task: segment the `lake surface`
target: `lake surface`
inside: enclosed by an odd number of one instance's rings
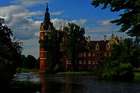
[[[119,82],[115,82],[99,81],[94,79],[94,77],[90,76],[65,76],[63,77],[48,77],[48,79],[46,81],[46,93],[140,93],[140,84],[138,83],[133,83]]]
[[[40,86],[46,88],[45,90],[46,92],[44,93],[140,93],[140,83],[135,83],[119,82],[111,82],[95,80],[96,79],[92,76],[77,76],[79,75],[74,76],[59,75],[55,76],[57,75],[51,75],[53,76],[49,76],[45,79],[43,86]],[[38,91],[39,92],[34,92],[37,93],[42,93]]]

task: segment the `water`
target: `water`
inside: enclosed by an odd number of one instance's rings
[[[41,92],[38,91],[38,93],[140,93],[140,83],[135,83],[119,82],[112,82],[102,81],[94,80],[96,79],[92,76],[77,76],[79,75],[74,76],[58,75],[52,75],[54,76],[49,76],[45,79],[46,78],[41,78],[46,80],[42,80],[42,82],[44,82],[42,87],[43,91]]]
[[[136,83],[117,82],[113,82],[99,81],[94,79],[94,77],[88,76],[66,76],[62,77],[48,77],[48,79],[46,85],[46,93],[140,93],[140,84]]]

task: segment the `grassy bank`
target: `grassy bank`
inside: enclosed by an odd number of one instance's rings
[[[16,71],[18,73],[26,73],[30,72],[39,73],[39,69],[33,69],[21,68],[17,68]]]
[[[134,72],[135,77],[134,75],[134,81],[136,82],[140,82],[140,72]]]
[[[82,76],[86,75],[90,75],[88,76],[92,75],[93,77],[94,73],[93,72],[89,72],[84,71],[80,72],[60,72],[56,74],[63,75],[84,75]]]

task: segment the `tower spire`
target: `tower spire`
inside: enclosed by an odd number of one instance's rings
[[[54,28],[53,25],[50,20],[50,15],[49,10],[48,3],[46,3],[46,8],[45,15],[43,23],[44,30],[48,31],[49,29],[53,29]]]
[[[48,1],[46,4],[46,11],[48,11],[49,10],[48,5]]]
[[[45,13],[44,22],[43,21],[44,25],[45,25],[50,22],[50,15],[48,5],[48,3],[46,3],[46,9]]]

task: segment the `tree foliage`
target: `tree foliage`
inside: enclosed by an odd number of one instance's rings
[[[25,55],[21,55],[21,61],[19,65],[19,67],[24,68],[31,69],[35,68],[39,68],[39,64],[37,60],[34,56],[30,55],[26,56]]]
[[[85,32],[84,28],[82,28],[79,26],[73,23],[69,23],[68,26],[64,27],[64,30],[67,34],[67,52],[72,64],[74,68],[72,69],[76,70],[78,66],[77,67],[78,63],[77,64],[78,61],[78,54],[83,51],[85,50],[85,45],[86,41],[85,36],[84,37]]]
[[[99,72],[99,76],[106,79],[119,80],[133,80],[134,76],[133,69],[136,68],[140,67],[140,49],[139,45],[138,45],[131,39],[125,39],[125,40],[119,43],[119,45],[114,45],[112,49],[112,54],[111,56],[106,58],[105,62],[99,67],[101,72]]]
[[[49,72],[63,71],[64,69],[64,63],[65,57],[68,57],[71,61],[71,62],[76,69],[76,65],[78,58],[77,60],[78,54],[79,52],[84,51],[85,47],[85,45],[84,45],[86,41],[85,39],[84,32],[85,34],[84,29],[73,23],[70,23],[62,29],[60,30],[56,30],[54,29],[49,32],[47,32],[47,40],[46,44],[47,44],[46,48],[48,52],[47,53],[47,60],[48,68]]]
[[[58,30],[53,29],[53,30],[47,33],[47,43],[46,41],[47,46],[46,47],[48,48],[46,48],[48,52],[47,58],[48,64],[48,69],[50,72],[54,72],[58,70],[60,70],[60,65],[63,63],[60,63],[61,56],[60,47],[61,42],[62,44],[63,32]]]
[[[0,78],[0,82],[4,84],[8,84],[13,77],[13,75],[16,71],[16,69],[20,61],[21,48],[18,43],[19,42],[13,41],[13,38],[12,40],[13,35],[11,30],[10,27],[9,29],[7,25],[2,22],[4,21],[1,21],[3,19],[0,19]]]
[[[101,6],[99,5],[103,6],[103,9],[108,8],[112,9],[111,10],[111,11],[116,12],[120,11],[123,13],[120,16],[120,18],[112,21],[111,22],[121,26],[121,27],[120,31],[125,32],[129,33],[128,34],[128,35],[133,36],[140,36],[140,30],[139,32],[140,28],[140,0],[92,0],[92,5],[94,5],[96,7]]]

